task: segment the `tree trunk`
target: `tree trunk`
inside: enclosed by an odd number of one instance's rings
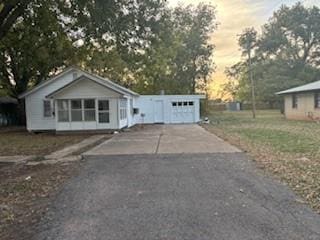
[[[17,115],[18,121],[18,125],[25,126],[26,126],[26,121],[25,104],[25,100],[23,99],[18,99]]]

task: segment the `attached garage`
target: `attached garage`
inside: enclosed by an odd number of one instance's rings
[[[159,123],[171,124],[182,123],[195,123],[200,121],[200,100],[206,97],[202,95],[143,95],[136,99],[136,106],[139,110],[139,114],[135,116],[135,122],[138,123],[148,123],[146,124]]]
[[[174,123],[191,123],[195,122],[195,102],[187,99],[178,101],[172,101],[172,105],[171,109],[172,113],[171,122]]]

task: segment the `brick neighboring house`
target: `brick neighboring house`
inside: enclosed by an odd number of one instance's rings
[[[287,119],[300,120],[307,120],[320,121],[320,80],[315,82],[311,83],[283,91],[276,93],[278,95],[284,95],[284,112]]]

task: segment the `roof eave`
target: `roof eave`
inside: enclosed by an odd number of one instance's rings
[[[77,70],[78,69],[73,66],[71,66],[67,68],[63,70],[63,71],[47,80],[42,82],[41,83],[37,85],[33,88],[24,92],[18,96],[19,99],[23,99],[24,98],[41,88],[45,86],[59,77],[68,72],[73,70]]]
[[[282,95],[291,94],[306,93],[315,92],[320,91],[320,87],[318,90],[318,88],[316,89],[307,90],[295,91],[284,91],[276,93],[276,95]]]

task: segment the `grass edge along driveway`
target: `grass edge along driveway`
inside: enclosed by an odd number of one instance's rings
[[[76,134],[62,135],[51,133],[41,133],[37,134],[29,133],[26,131],[22,130],[20,131],[5,132],[0,131],[0,156],[26,155],[37,155],[42,156],[48,154],[57,150],[63,149],[64,147],[78,143],[91,135],[87,134]]]
[[[287,120],[277,111],[265,110],[267,111],[258,111],[257,120],[252,119],[251,112],[247,111],[239,112],[211,112],[209,117],[212,123],[202,126],[206,129],[249,153],[257,163],[260,168],[264,169],[267,173],[271,173],[282,181],[287,184],[315,210],[320,214],[320,124],[312,122],[298,121],[291,121]]]

